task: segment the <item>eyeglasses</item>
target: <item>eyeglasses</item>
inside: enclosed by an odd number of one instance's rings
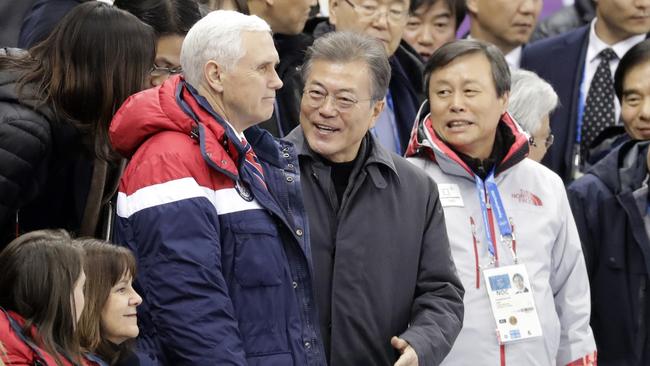
[[[394,3],[390,5],[379,5],[378,1],[368,0],[364,1],[360,4],[355,4],[350,0],[344,0],[356,12],[361,16],[367,18],[374,18],[382,12],[385,13],[388,20],[393,23],[398,23],[406,19],[408,12],[408,8],[400,3]]]
[[[547,149],[553,144],[554,140],[554,136],[552,133],[548,135],[544,141],[545,148],[547,148]],[[537,147],[537,142],[536,144],[535,139],[532,135],[529,139],[529,144],[534,147]]]
[[[334,102],[335,108],[340,112],[347,112],[357,105],[359,102],[372,100],[372,98],[362,99],[357,99],[351,96],[336,95],[332,95],[325,91],[307,88],[303,90],[303,97],[311,108],[319,108],[325,104],[327,99],[331,96]]]
[[[170,76],[171,75],[179,74],[183,71],[181,66],[175,67],[160,67],[154,64],[152,68],[151,68],[149,72],[152,77]]]

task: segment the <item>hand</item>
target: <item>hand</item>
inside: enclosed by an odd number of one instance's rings
[[[401,353],[401,355],[397,361],[393,366],[418,366],[418,358],[416,353],[414,349],[404,340],[398,337],[394,336],[391,339],[391,345]]]

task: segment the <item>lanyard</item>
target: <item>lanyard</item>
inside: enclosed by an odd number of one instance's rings
[[[505,241],[512,253],[515,264],[518,262],[516,254],[512,247],[513,236],[512,227],[506,214],[494,177],[494,168],[484,182],[478,175],[475,175],[475,181],[480,203],[487,242],[489,252],[492,258],[495,258],[496,248],[493,246],[497,244],[493,239],[490,231],[489,216],[488,209],[492,209],[501,235],[501,241]]]

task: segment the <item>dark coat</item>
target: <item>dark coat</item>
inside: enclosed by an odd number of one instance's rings
[[[582,243],[591,285],[592,308],[591,323],[598,349],[598,361],[601,366],[644,366],[650,364],[650,346],[648,342],[648,319],[650,308],[648,302],[647,289],[650,272],[650,243],[644,221],[633,192],[641,187],[647,175],[646,158],[649,142],[628,141],[608,155],[588,171],[586,175],[572,183],[568,189],[568,195]],[[641,197],[642,202],[647,204],[647,197]]]
[[[17,209],[21,232],[47,228],[63,228],[74,232],[79,229],[90,184],[93,162],[83,145],[77,130],[63,120],[57,118],[47,106],[40,105],[34,98],[28,85],[24,90],[24,96],[21,100],[16,92],[18,74],[14,71],[2,70],[0,77],[0,249],[15,237],[15,221]],[[18,54],[18,50],[4,49],[0,53]]]
[[[555,137],[555,142],[549,149],[542,163],[558,174],[566,183],[571,180],[572,160],[572,152],[576,138],[576,134],[580,88],[583,75],[589,36],[589,24],[562,35],[543,40],[529,45],[523,49],[521,67],[533,71],[552,85],[559,97],[559,106],[552,114],[550,120],[550,127]]]
[[[319,312],[321,334],[330,365],[340,366],[349,365],[392,366],[400,354],[389,344],[392,336],[402,337],[416,350],[420,366],[438,365],[448,353],[462,325],[464,290],[457,276],[448,242],[443,213],[435,183],[422,172],[402,158],[385,150],[370,133],[366,135],[361,151],[365,151],[353,170],[346,190],[339,205],[330,175],[330,168],[308,147],[301,128],[297,128],[286,138],[294,144],[299,156],[302,189],[310,227],[315,279],[315,294]]]
[[[52,31],[63,17],[77,5],[88,0],[36,0],[30,11],[26,14],[22,24],[18,42],[18,47],[24,49],[28,49],[47,38]]]

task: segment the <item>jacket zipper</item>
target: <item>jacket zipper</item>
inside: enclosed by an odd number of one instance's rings
[[[485,198],[486,202],[487,212],[489,223],[489,229],[491,234],[493,249],[494,247],[494,255],[495,267],[499,267],[499,261],[496,235],[494,227],[494,221],[492,213],[492,208],[488,198],[488,193],[486,188],[485,193]],[[506,364],[505,345],[501,344],[500,347],[500,366],[505,366]]]
[[[470,216],[470,225],[472,234],[474,254],[475,260],[475,266],[476,288],[479,289],[480,287],[480,277],[479,260],[477,240],[476,232],[476,228],[474,220],[472,216]]]

